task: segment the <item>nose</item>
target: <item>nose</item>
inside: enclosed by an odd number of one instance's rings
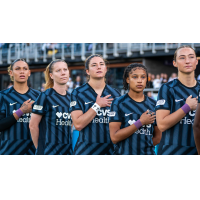
[[[186,57],[186,61],[185,59],[186,63],[187,63],[191,62],[190,61],[189,57]]]

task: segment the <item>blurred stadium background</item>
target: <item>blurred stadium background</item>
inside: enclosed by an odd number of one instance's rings
[[[123,77],[124,68],[130,64],[135,62],[142,63],[148,68],[148,72],[155,75],[155,76],[162,73],[166,73],[169,79],[172,73],[177,73],[177,69],[173,65],[173,55],[177,47],[184,45],[191,45],[196,51],[198,59],[200,59],[200,43],[0,43],[0,90],[6,89],[9,85],[10,79],[7,72],[7,68],[15,59],[24,58],[29,64],[32,73],[28,83],[33,89],[41,90],[42,84],[45,82],[43,73],[47,65],[54,59],[64,59],[68,64],[72,81],[75,82],[77,76],[80,76],[83,83],[87,82],[84,66],[84,61],[90,54],[101,54],[109,63],[109,70],[107,74],[106,82],[113,87],[119,90],[124,95],[122,75]],[[151,87],[145,90],[150,91],[156,96],[158,88]],[[200,73],[200,69],[198,67],[196,73],[196,78]]]

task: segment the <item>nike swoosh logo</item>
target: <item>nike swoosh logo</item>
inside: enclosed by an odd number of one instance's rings
[[[54,106],[51,106],[54,108],[60,106],[58,105]]]
[[[125,116],[128,116],[134,113],[128,113],[130,114],[125,114]]]
[[[11,106],[17,103],[17,102],[13,103],[10,103],[10,107]]]
[[[183,100],[185,99],[176,100],[175,98],[175,102],[178,102]]]
[[[90,102],[85,102],[85,104],[88,104],[94,102],[92,101]]]

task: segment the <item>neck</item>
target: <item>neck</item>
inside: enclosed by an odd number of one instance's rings
[[[90,79],[88,83],[95,91],[97,94],[101,94],[106,84],[103,77],[103,79],[92,79],[90,76]]]
[[[134,100],[138,102],[140,102],[144,101],[144,96],[143,91],[142,91],[138,93],[132,90],[128,90],[130,91],[128,93],[130,97]]]
[[[62,95],[66,95],[66,85],[65,84],[63,85],[59,85],[55,83],[54,84],[53,89],[58,93]]]
[[[27,84],[27,82],[23,83],[14,82],[14,86],[13,86],[16,91],[22,94],[23,94],[27,92],[29,88]]]
[[[184,85],[188,87],[194,87],[196,85],[196,81],[194,77],[194,72],[193,72],[189,74],[187,74],[179,72],[178,75],[178,80]]]

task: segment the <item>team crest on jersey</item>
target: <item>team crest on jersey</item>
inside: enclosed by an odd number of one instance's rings
[[[76,101],[72,101],[70,104],[70,108],[71,107],[76,105]]]
[[[39,105],[35,105],[34,104],[33,109],[38,110],[42,110],[43,106]]]
[[[163,100],[158,100],[156,106],[160,105],[164,105],[165,103],[165,99],[161,99]]]
[[[113,117],[117,114],[116,113],[114,110],[113,112],[109,112],[108,116]]]

